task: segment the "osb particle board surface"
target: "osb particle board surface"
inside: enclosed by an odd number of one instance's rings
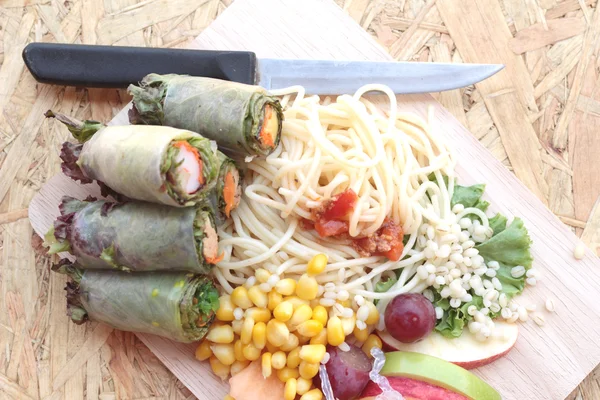
[[[0,179],[2,239],[0,318],[0,388],[14,398],[184,398],[190,395],[132,335],[98,330],[95,326],[79,327],[69,324],[64,314],[63,278],[47,272],[49,260],[41,255],[40,242],[25,219],[26,206],[44,181],[58,171],[57,150],[67,133],[52,123],[45,123],[40,113],[50,106],[77,116],[108,120],[129,100],[123,92],[114,90],[80,90],[37,86],[24,68],[19,54],[24,44],[32,40],[162,46],[185,46],[230,4],[217,1],[188,1],[177,16],[167,13],[167,1],[30,1],[0,0],[0,109]],[[397,59],[429,61],[501,62],[511,66],[511,74],[494,83],[498,89],[477,86],[435,96],[502,162],[515,172],[566,223],[583,233],[582,239],[597,252],[600,211],[591,212],[600,192],[598,149],[600,141],[594,139],[600,107],[597,88],[598,82],[597,36],[591,31],[597,18],[596,1],[552,1],[498,0],[465,1],[460,12],[450,1],[351,1],[338,3]],[[570,397],[592,399],[600,397],[594,373]],[[522,127],[528,135],[526,140],[508,129],[504,117],[509,101],[522,109],[511,116],[511,126]],[[538,152],[537,170],[543,175],[532,175],[519,158]],[[470,40],[485,36],[485,45],[501,49],[490,56],[482,47],[469,48]],[[504,50],[518,48],[521,38],[527,38],[527,51],[520,56]],[[565,31],[564,25],[580,28],[572,19],[583,21],[584,33]],[[73,355],[82,353],[90,358],[74,368]],[[563,119],[559,136],[555,138],[555,126]],[[579,62],[584,56],[591,60],[583,66]],[[526,35],[541,28],[547,33]],[[501,25],[490,32],[490,24]],[[561,117],[567,105],[568,116]],[[64,386],[57,378],[66,379]]]

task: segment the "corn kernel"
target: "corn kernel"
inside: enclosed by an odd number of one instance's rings
[[[311,379],[317,375],[319,371],[319,369],[320,363],[311,363],[303,360],[300,364],[298,370],[301,377],[307,379]]]
[[[319,305],[313,308],[312,320],[313,319],[320,322],[324,326],[325,326],[327,322],[328,318],[328,312],[323,306]]]
[[[300,348],[299,358],[310,363],[320,363],[324,356],[326,351],[325,345],[319,344],[315,344],[311,345],[305,345]]]
[[[301,396],[299,400],[321,400],[323,399],[323,395],[320,389],[316,388],[307,392],[303,395]]]
[[[365,328],[366,329],[360,329],[356,326],[354,329],[353,333],[356,339],[360,342],[365,342],[367,339],[369,335],[369,330]]]
[[[379,321],[380,315],[378,310],[375,305],[371,302],[365,302],[365,303],[369,308],[369,315],[365,321],[365,323],[369,325],[374,324],[375,324]]]
[[[251,318],[245,318],[244,322],[241,329],[240,338],[243,344],[245,344],[245,345],[250,343],[252,339],[252,334],[253,328],[255,324],[254,320]]]
[[[233,377],[235,375],[244,369],[248,366],[250,362],[246,360],[242,361],[237,360],[231,365],[230,372]]]
[[[202,361],[206,360],[211,357],[212,353],[212,351],[210,348],[210,342],[206,340],[205,340],[200,343],[196,349],[195,354],[196,359]]]
[[[234,339],[234,333],[233,329],[231,325],[220,325],[222,326],[212,327],[205,338],[214,343],[232,343]]]
[[[320,333],[310,339],[310,344],[321,344],[326,345],[327,343],[327,328],[323,328]]]
[[[282,302],[282,295],[276,291],[275,290],[271,290],[268,295],[268,309],[272,311]]]
[[[310,307],[310,302],[306,300],[304,300],[296,296],[287,296],[283,298],[283,301],[287,301],[291,302],[294,308],[294,310],[298,308],[301,305],[309,305]]]
[[[231,322],[231,325],[233,330],[236,335],[240,335],[244,321],[245,320],[235,320]]]
[[[235,362],[235,358],[234,345],[230,343],[226,344],[212,344],[211,347],[213,354],[222,364],[227,365],[231,365]]]
[[[294,369],[287,367],[281,368],[283,369],[278,370],[277,375],[280,380],[281,381],[285,383],[290,379],[295,379],[299,377],[299,373],[298,369],[294,368]]]
[[[243,309],[251,308],[253,304],[248,295],[248,290],[243,286],[237,286],[231,294],[231,300],[234,305]]]
[[[244,344],[242,351],[245,358],[250,361],[254,361],[258,359],[260,357],[261,351],[261,350],[257,348],[252,344],[246,344],[245,346]]]
[[[278,370],[284,368],[286,365],[286,354],[282,351],[278,351],[274,353],[272,353],[271,362],[273,368]]]
[[[288,323],[291,327],[296,327],[302,323],[308,321],[312,316],[312,309],[307,304],[302,304],[295,310],[291,318]]]
[[[382,342],[378,335],[372,334],[370,334],[366,340],[362,347],[362,350],[367,356],[372,357],[370,353],[371,349],[374,347],[376,347],[380,349],[382,348]]]
[[[252,307],[252,308],[247,309],[245,315],[246,318],[250,317],[253,319],[255,323],[260,322],[262,322],[267,323],[271,318],[271,311],[265,308]]]
[[[264,353],[263,353],[261,361],[262,373],[262,374],[265,379],[271,376],[272,372],[272,354],[268,352]]]
[[[285,384],[284,391],[284,400],[294,400],[296,396],[297,390],[297,380],[294,378],[292,378],[287,380]]]
[[[229,375],[230,371],[230,366],[226,365],[225,365],[218,360],[215,356],[211,356],[209,360],[210,365],[212,370],[214,374],[223,380],[227,379]]]
[[[351,334],[352,334],[356,325],[356,317],[354,313],[351,318],[340,318],[343,328],[345,337]]]
[[[276,320],[270,320],[267,325],[266,330],[266,336],[268,341],[274,345],[279,347],[288,341],[290,333],[288,327],[283,322]]]
[[[236,399],[232,397],[232,396],[228,394],[226,395],[225,396],[223,400],[234,400]]]
[[[321,273],[325,270],[328,261],[328,257],[325,254],[321,253],[313,257],[309,262],[307,266],[307,273],[311,275],[317,275]]]
[[[290,368],[297,368],[299,365],[301,361],[300,356],[300,347],[297,347],[288,353],[287,358],[287,366]]]
[[[301,377],[297,379],[297,386],[296,390],[298,395],[302,395],[309,391],[312,386],[312,379],[306,379]]]
[[[297,331],[302,335],[309,338],[313,337],[319,334],[324,328],[322,323],[313,319],[306,321],[298,326]]]
[[[256,347],[261,350],[265,347],[266,343],[266,324],[263,322],[259,322],[254,325],[252,333],[252,341],[255,347]]]
[[[285,278],[278,281],[275,285],[275,290],[280,294],[286,296],[292,295],[295,292],[296,288],[296,281],[293,279],[289,278]]]
[[[342,322],[338,316],[334,316],[329,319],[327,326],[327,339],[329,344],[333,346],[337,346],[345,341],[345,336],[343,327]]]
[[[317,298],[318,288],[318,284],[315,278],[307,275],[308,274],[303,274],[298,281],[296,287],[296,295],[300,298],[306,300],[311,300]]]
[[[299,341],[298,336],[294,335],[296,334],[290,333],[288,341],[284,344],[279,347],[283,351],[288,352],[299,346]]]
[[[268,295],[257,286],[252,286],[248,291],[248,296],[254,305],[255,305],[260,308],[266,308],[268,304]]]
[[[258,282],[263,283],[267,282],[267,281],[271,275],[271,273],[265,269],[263,268],[258,268],[255,272],[255,276]]]
[[[224,295],[219,298],[219,308],[216,313],[217,320],[224,321],[232,321],[235,319],[234,316],[233,311],[235,307],[231,300],[231,297],[228,295]]]
[[[314,310],[315,307],[319,306],[320,302],[320,300],[317,296],[317,298],[310,300],[309,305]]]
[[[286,322],[292,317],[294,310],[293,311],[294,308],[292,303],[288,301],[283,301],[275,308],[273,312],[273,316],[278,320],[282,322]]]
[[[243,354],[243,347],[244,345],[240,339],[237,339],[234,345],[234,352],[236,360],[241,362],[246,361],[247,361],[244,355]]]
[[[295,334],[298,336],[299,344],[299,345],[303,345],[309,343],[309,342],[311,338],[307,337],[296,332]]]
[[[267,340],[266,345],[266,347],[267,351],[273,354],[280,350],[278,346],[275,346]]]

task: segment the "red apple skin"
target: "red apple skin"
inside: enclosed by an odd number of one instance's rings
[[[409,378],[392,376],[387,376],[388,380],[394,389],[403,395],[406,400],[470,400],[462,395],[440,387],[421,381]],[[377,395],[381,393],[381,389],[374,382],[370,381],[363,391],[360,398],[361,400],[374,399]]]
[[[504,352],[488,358],[480,360],[476,360],[469,362],[452,362],[455,364],[463,368],[468,370],[478,368],[491,363],[501,358],[510,352],[514,345]]]

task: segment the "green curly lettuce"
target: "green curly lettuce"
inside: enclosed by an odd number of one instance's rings
[[[472,302],[462,303],[460,307],[456,308],[451,307],[448,298],[441,298],[438,292],[434,292],[434,306],[442,308],[444,311],[442,318],[437,323],[435,329],[436,331],[449,338],[458,337],[462,334],[463,330],[468,322],[472,318],[467,311],[470,306],[474,305],[479,309],[483,307],[483,298],[480,296],[473,296]]]

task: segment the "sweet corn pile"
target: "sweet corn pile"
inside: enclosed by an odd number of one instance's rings
[[[285,383],[284,396],[285,400],[320,400],[324,397],[319,389],[314,387],[312,380],[318,373],[320,363],[326,364],[330,356],[326,352],[326,345],[336,346],[346,352],[349,348],[348,342],[358,346],[369,356],[372,346],[382,347],[382,343],[378,336],[372,333],[380,317],[374,304],[363,299],[331,299],[326,296],[326,289],[319,286],[315,277],[324,271],[327,264],[327,255],[318,253],[307,265],[306,272],[299,279],[285,278],[275,280],[267,270],[260,268],[255,271],[255,276],[244,285],[235,288],[231,294],[220,296],[220,306],[216,314],[216,321],[196,351],[196,359],[209,361],[213,372],[223,380],[241,371],[252,361],[260,360],[263,376],[267,378],[273,375]]]

